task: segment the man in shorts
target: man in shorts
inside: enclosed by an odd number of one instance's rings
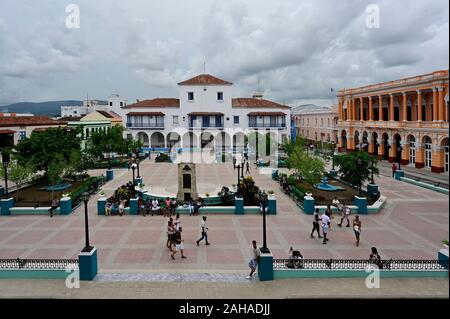
[[[325,243],[329,240],[327,237],[331,221],[328,212],[324,213],[321,218],[322,222],[322,224],[323,240],[322,244],[327,244]]]
[[[171,257],[174,261],[175,259],[174,255],[175,255],[179,250],[181,254],[181,258],[185,259],[187,258],[184,254],[184,248],[183,243],[184,241],[181,237],[182,227],[180,227],[178,231],[174,234],[175,246],[175,250],[176,251],[172,252]]]
[[[346,227],[350,227],[350,224],[349,217],[351,213],[351,208],[344,204],[342,210],[342,215],[340,223],[337,225],[340,227],[342,227],[342,222],[343,224],[344,219],[346,219],[347,223]]]
[[[245,278],[250,279],[252,279],[252,277],[255,272],[259,262],[260,256],[260,251],[258,247],[257,249],[257,244],[256,240],[253,240],[252,242],[253,248],[253,257],[249,262],[248,264],[251,270],[250,274]]]

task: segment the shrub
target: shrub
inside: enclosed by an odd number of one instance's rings
[[[169,155],[167,154],[161,153],[155,158],[155,162],[160,163],[164,162],[171,163],[172,161]]]

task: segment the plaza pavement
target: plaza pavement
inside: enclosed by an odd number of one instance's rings
[[[382,258],[417,259],[435,259],[438,250],[442,248],[441,240],[449,238],[448,196],[429,190],[381,176],[376,180],[383,195],[389,199],[380,214],[362,216],[362,231],[360,247],[355,247],[353,234],[350,228],[337,228],[337,216],[333,222],[328,245],[322,245],[318,239],[310,239],[312,217],[304,214],[279,188],[277,183],[271,180],[270,174],[260,174],[252,165],[251,170],[257,185],[266,190],[274,190],[277,197],[278,215],[267,217],[267,243],[276,258],[287,258],[289,247],[300,250],[305,258],[368,258],[371,246],[377,246]],[[166,218],[159,216],[97,216],[96,203],[98,195],[93,195],[89,202],[90,242],[98,248],[100,273],[170,271],[187,272],[203,271],[222,273],[236,272],[244,274],[248,271],[247,263],[251,256],[251,242],[254,238],[262,245],[262,217],[257,215],[209,215],[208,220],[210,246],[201,245],[197,247],[194,243],[200,234],[200,216],[190,216],[182,215],[183,237],[185,241],[185,253],[188,259],[171,261],[166,245]],[[84,245],[84,207],[81,206],[70,216],[20,216],[0,217],[0,258],[76,258],[79,251]],[[236,182],[236,173],[231,164],[198,164],[198,193],[214,193],[223,185],[230,186]],[[140,170],[146,185],[152,191],[174,193],[176,189],[177,165],[153,163],[147,160],[141,163]],[[103,190],[109,195],[119,186],[131,180],[131,171],[121,169],[115,171],[115,179],[104,185]]]

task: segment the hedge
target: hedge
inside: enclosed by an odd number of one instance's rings
[[[72,191],[69,195],[72,200],[72,204],[75,205],[75,204],[79,199],[84,192],[89,192],[94,184],[97,183],[97,188],[101,185],[104,180],[104,176],[98,176],[96,177],[90,177],[83,182],[82,184]]]

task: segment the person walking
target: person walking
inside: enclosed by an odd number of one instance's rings
[[[175,232],[173,223],[173,219],[171,217],[168,221],[167,230],[167,238],[166,247],[170,249],[173,253],[172,245],[173,241],[173,235]]]
[[[59,201],[57,199],[53,199],[51,205],[50,212],[50,216],[52,219],[53,215],[53,211],[59,206]]]
[[[178,206],[178,204],[175,198],[172,198],[171,202],[170,200],[170,212],[171,216],[173,214],[175,214],[177,206]]]
[[[236,169],[236,164],[237,162],[236,157],[233,157],[233,162],[234,172]]]
[[[181,227],[180,215],[178,212],[176,215],[176,218],[174,222],[175,230],[178,231],[179,231],[179,230]]]
[[[320,222],[319,210],[320,209],[316,208],[314,213],[313,216],[313,227],[312,231],[310,235],[311,238],[315,238],[313,234],[315,230],[316,232],[317,230],[318,237],[319,239],[323,237],[320,234],[320,227],[319,220]]]
[[[396,170],[397,172],[397,167],[395,163],[393,163],[392,168],[392,176],[394,179],[395,175]]]
[[[247,159],[246,164],[246,170],[245,174],[250,174],[250,165]]]
[[[201,233],[202,237],[196,241],[197,246],[199,246],[199,242],[205,239],[206,243],[206,245],[210,245],[210,243],[208,241],[208,237],[207,233],[208,229],[206,222],[207,217],[205,216],[203,216],[201,224]]]
[[[361,230],[361,222],[359,218],[359,215],[356,215],[353,221],[353,229],[355,234],[356,240],[356,244],[357,248],[359,246]]]
[[[194,212],[194,204],[191,198],[188,203],[189,214],[191,217]]]
[[[330,218],[327,214],[327,212],[325,212],[321,217],[322,224],[323,240],[322,244],[326,244],[329,240],[327,237],[327,235],[329,230],[330,222],[331,224]]]
[[[187,258],[184,254],[184,246],[183,244],[184,240],[182,240],[181,235],[182,231],[182,227],[180,227],[178,231],[174,234],[175,251],[172,252],[171,257],[174,261],[175,259],[174,255],[175,255],[179,250],[181,254],[181,258],[185,259]]]
[[[350,222],[349,217],[351,213],[351,211],[350,207],[346,206],[345,202],[344,201],[343,205],[341,217],[341,220],[339,224],[337,225],[340,227],[342,227],[342,224],[344,220],[345,218],[347,222],[347,226],[345,227],[350,227]]]
[[[369,259],[372,262],[376,265],[377,265],[379,269],[383,269],[382,264],[381,258],[378,252],[376,247],[372,247],[371,249],[371,253]]]
[[[245,278],[248,279],[252,279],[252,277],[255,272],[259,262],[260,258],[260,251],[257,247],[257,243],[256,240],[253,240],[252,243],[253,254],[253,258],[250,260],[248,264],[251,270],[250,274]]]

